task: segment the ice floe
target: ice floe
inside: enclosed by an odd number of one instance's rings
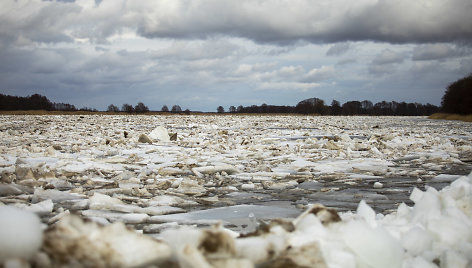
[[[319,205],[312,205],[303,213],[293,219],[283,219],[276,217],[287,215],[286,211],[278,215],[258,206],[237,206],[185,214],[152,217],[154,222],[190,220],[197,223],[202,219],[212,219],[216,225],[210,228],[180,227],[175,224],[168,224],[157,240],[137,233],[125,227],[122,222],[140,222],[146,217],[139,214],[128,214],[115,223],[104,226],[85,221],[74,215],[65,215],[43,233],[39,220],[34,214],[6,206],[0,208],[2,219],[0,231],[1,262],[5,263],[17,259],[56,266],[61,265],[78,265],[90,267],[104,267],[108,266],[133,267],[145,265],[173,265],[179,267],[277,267],[284,264],[293,267],[468,267],[472,262],[472,173],[456,180],[439,192],[430,187],[425,191],[415,189],[411,196],[415,206],[400,205],[396,211],[387,215],[377,214],[364,201],[360,202],[355,213],[350,212],[339,214],[335,210]],[[251,230],[243,230],[239,233],[222,227],[220,218],[241,224],[245,219]],[[120,203],[104,198],[109,203]],[[103,198],[98,194],[95,199]],[[153,225],[158,229],[163,226]]]

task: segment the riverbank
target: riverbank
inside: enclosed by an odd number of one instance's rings
[[[439,113],[435,113],[428,117],[430,119],[435,119],[450,120],[454,120],[466,122],[472,122],[472,115],[463,115],[457,114]]]

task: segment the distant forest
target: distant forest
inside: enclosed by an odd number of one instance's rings
[[[440,108],[432,104],[407,103],[403,102],[399,103],[394,101],[390,102],[383,101],[375,104],[368,100],[360,101],[349,101],[343,104],[335,100],[332,101],[331,105],[326,105],[323,100],[316,98],[310,98],[300,102],[295,106],[280,106],[263,104],[259,106],[255,105],[245,107],[243,106],[231,106],[227,112],[232,113],[257,113],[264,114],[277,113],[282,114],[286,113],[307,114],[332,115],[393,115],[404,116],[429,115],[439,112]],[[0,94],[0,110],[35,110],[58,111],[98,111],[95,109],[86,107],[78,109],[73,105],[65,103],[55,103],[50,101],[47,97],[37,94],[26,97],[20,97]],[[149,112],[149,108],[140,101],[135,107],[129,104],[123,104],[121,109],[111,103],[108,107],[106,112],[142,113]],[[188,109],[183,112],[179,105],[174,105],[171,110],[165,105],[161,108],[161,112],[186,113],[191,113]],[[225,113],[225,109],[220,105],[217,109],[217,113]]]
[[[459,114],[463,115],[472,114],[472,74],[469,75],[454,82],[448,86],[444,95],[442,98],[441,107],[436,106],[429,103],[425,105],[417,103],[395,102],[396,101],[388,102],[384,101],[373,104],[370,100],[358,101],[349,101],[341,105],[339,101],[333,100],[331,105],[326,105],[323,99],[312,98],[301,101],[295,106],[279,106],[263,104],[259,106],[254,105],[245,107],[241,106],[237,107],[233,106],[229,108],[228,112],[233,113],[288,113],[309,114],[332,115],[382,115],[405,116],[413,116],[417,115],[424,116],[428,116],[435,113],[442,112],[450,114]],[[216,111],[220,113],[226,112],[223,107],[219,106]]]
[[[0,94],[0,110],[5,111],[30,110],[62,111],[79,111],[98,112],[98,110],[94,108],[85,107],[78,109],[73,104],[51,102],[48,98],[39,94],[35,94],[27,97],[22,97]],[[122,105],[121,109],[113,104],[109,105],[106,111],[107,112],[141,113],[149,112],[149,109],[144,103],[140,102],[134,106],[126,103]],[[188,109],[183,112],[179,105],[172,106],[172,110],[169,110],[165,104],[161,111],[165,112],[186,113],[191,113]]]
[[[440,111],[440,108],[431,104],[425,104],[400,102],[400,103],[394,101],[390,102],[383,101],[375,104],[368,100],[360,101],[349,101],[341,105],[339,101],[333,100],[331,104],[327,106],[323,100],[316,98],[310,98],[300,102],[295,106],[279,106],[263,104],[259,106],[254,105],[246,107],[240,106],[236,108],[232,106],[227,110],[231,113],[290,113],[305,114],[334,115],[381,115],[404,116],[426,116]],[[222,112],[221,106],[217,108],[217,112]]]
[[[0,110],[35,110],[58,111],[78,111],[74,105],[63,103],[54,103],[50,101],[47,97],[37,94],[32,95],[27,97],[22,97],[6,95],[0,94]],[[90,111],[95,109],[83,108]]]
[[[267,114],[273,113],[284,114],[305,114],[334,115],[377,115],[400,116],[428,116],[432,114],[440,112],[462,114],[472,114],[472,74],[471,74],[452,83],[446,88],[446,92],[442,98],[441,107],[430,104],[411,103],[390,101],[392,102],[383,101],[373,104],[370,100],[358,101],[349,101],[341,105],[339,101],[333,100],[330,105],[326,105],[324,100],[317,98],[312,98],[300,101],[296,106],[280,106],[263,104],[259,106],[255,105],[245,107],[241,105],[237,107],[232,106],[226,111],[221,105],[217,109],[217,113],[244,113]],[[47,97],[37,94],[26,97],[20,97],[0,94],[0,110],[36,110],[59,111],[97,111],[97,109],[85,107],[78,109],[73,105],[65,103],[55,103],[50,101]],[[114,103],[109,105],[106,112],[141,113],[149,112],[149,108],[140,101],[137,105],[123,104],[120,110]],[[179,113],[190,114],[190,110],[183,111],[179,105],[173,105],[170,110],[167,105],[163,105],[160,112]]]

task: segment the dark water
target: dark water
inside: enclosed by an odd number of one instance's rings
[[[355,211],[360,201],[364,200],[378,213],[388,214],[395,210],[401,203],[405,203],[410,206],[414,204],[409,198],[411,193],[415,187],[425,192],[427,186],[440,190],[448,185],[461,175],[468,175],[472,170],[471,164],[453,166],[442,173],[457,175],[457,177],[449,176],[440,179],[428,178],[423,178],[419,183],[418,178],[406,177],[370,178],[372,177],[350,179],[348,178],[323,178],[312,180],[307,180],[298,184],[296,188],[281,191],[271,190],[265,190],[249,192],[239,192],[230,194],[223,196],[223,200],[230,200],[237,204],[250,204],[280,207],[291,207],[296,208],[302,211],[308,204],[319,203],[329,207],[336,208],[339,212],[350,211]],[[374,182],[381,182],[384,186],[378,189],[374,188]]]
[[[453,166],[448,172],[458,176],[446,176],[418,181],[418,178],[406,177],[385,178],[359,177],[354,179],[350,178],[319,178],[315,180],[305,180],[292,189],[282,190],[242,191],[219,195],[219,202],[212,205],[192,207],[188,213],[161,216],[162,222],[177,222],[181,224],[192,224],[203,227],[213,224],[216,219],[221,220],[227,228],[244,233],[254,229],[254,222],[266,221],[275,218],[294,218],[303,212],[309,204],[319,203],[331,208],[335,208],[338,212],[355,211],[360,201],[365,200],[377,213],[388,214],[396,210],[401,203],[405,203],[410,206],[415,205],[409,198],[414,187],[424,190],[428,187],[433,187],[438,190],[444,188],[461,175],[467,175],[472,169],[470,165]],[[378,189],[374,188],[374,183],[381,181],[384,187]],[[147,228],[143,225],[134,227]],[[150,231],[147,233],[159,233]]]

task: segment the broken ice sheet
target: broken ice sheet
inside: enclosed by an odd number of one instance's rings
[[[319,202],[336,207],[339,211],[356,210],[357,202],[364,199],[376,213],[395,209],[400,202],[407,202],[398,212],[402,215],[415,214],[407,206],[415,204],[408,197],[414,186],[423,191],[427,185],[441,190],[457,175],[464,174],[471,170],[467,152],[472,146],[472,125],[459,122],[432,121],[422,117],[379,117],[235,116],[158,116],[103,115],[97,116],[2,116],[1,127],[12,131],[2,131],[0,170],[2,184],[0,202],[33,208],[41,215],[44,223],[52,223],[66,216],[68,211],[104,223],[123,221],[133,228],[155,232],[160,232],[176,223],[213,223],[221,220],[233,229],[245,230],[242,226],[249,226],[251,214],[257,221],[273,217],[293,217],[310,203]],[[153,140],[151,144],[138,142],[140,134],[150,135],[160,125],[169,133],[178,133],[178,140],[170,142]],[[98,205],[94,202],[94,193],[99,193],[122,202]],[[430,228],[433,233],[439,231],[445,222],[436,222]],[[460,215],[445,200],[451,214]],[[352,260],[353,255],[335,255],[341,256]],[[413,200],[420,200],[420,196],[411,195]],[[462,190],[455,189],[455,195],[460,195]],[[233,204],[245,204],[236,209]],[[376,181],[383,186],[374,188]],[[407,240],[404,245],[414,248]],[[159,221],[169,223],[158,226]],[[157,215],[177,212],[171,215]],[[454,259],[450,253],[447,258]]]
[[[292,208],[284,208],[272,206],[252,205],[238,205],[234,206],[230,206],[196,211],[185,213],[157,216],[150,217],[150,222],[175,222],[183,224],[212,224],[220,222],[226,225],[245,226],[249,225],[251,220],[250,215],[259,220],[268,220],[278,218],[292,218],[299,214],[299,210]]]

